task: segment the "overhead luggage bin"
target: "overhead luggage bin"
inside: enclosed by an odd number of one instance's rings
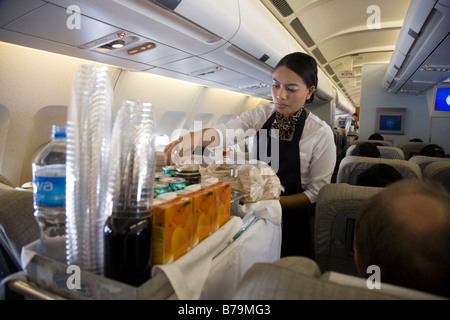
[[[337,91],[337,98],[336,107],[343,112],[348,114],[351,115],[356,112],[355,111],[356,109],[355,108],[346,98],[340,91]]]
[[[99,0],[95,1],[81,0],[59,0],[39,1],[32,5],[25,1],[4,0],[1,5],[9,9],[0,16],[0,40],[16,44],[138,71],[146,72],[247,94],[265,99],[271,99],[272,70],[282,57],[294,51],[306,52],[260,1],[233,0],[221,1],[193,0]],[[319,67],[319,84],[317,90],[317,103],[330,101],[334,95],[331,82]],[[78,26],[69,25],[79,17]],[[112,45],[120,41],[121,49]]]
[[[318,87],[315,93],[315,98],[314,102],[318,102],[323,103],[330,101],[334,98],[335,92],[332,85],[330,80],[327,77],[323,71],[318,66]]]
[[[447,79],[450,75],[450,66],[448,62],[448,54],[450,47],[450,40],[448,36],[450,13],[450,0],[423,1],[417,0],[412,0],[409,8],[393,54],[382,82],[383,87],[387,92],[417,95],[423,94],[437,84]]]

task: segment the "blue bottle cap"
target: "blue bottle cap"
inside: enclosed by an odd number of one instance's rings
[[[66,126],[64,126],[52,125],[52,138],[66,138]]]

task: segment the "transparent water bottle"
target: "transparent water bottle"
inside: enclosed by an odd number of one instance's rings
[[[62,252],[64,258],[64,253],[66,217],[65,204],[66,168],[66,127],[53,125],[51,137],[52,141],[37,155],[32,164],[33,190],[34,215],[41,229],[41,254],[54,257],[58,255],[58,250]]]

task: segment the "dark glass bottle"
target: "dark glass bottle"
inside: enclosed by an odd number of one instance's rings
[[[151,258],[151,240],[152,224],[150,218],[151,214],[122,213],[113,212],[111,216],[106,221],[104,229],[104,242],[105,248],[104,252],[105,256],[104,275],[109,278],[135,286],[139,286],[151,278],[151,271],[152,267]]]
[[[151,260],[152,208],[154,173],[156,165],[156,150],[154,144],[154,122],[153,109],[151,103],[140,103],[130,100],[125,100],[116,117],[112,135],[112,152],[108,185],[108,197],[111,197],[112,211],[104,226],[103,234],[104,244],[104,275],[108,277],[133,286],[140,286],[151,277],[152,262]]]

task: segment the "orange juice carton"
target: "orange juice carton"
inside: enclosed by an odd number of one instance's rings
[[[218,208],[217,219],[216,217],[214,228],[217,229],[223,225],[230,219],[231,207],[231,181],[220,181],[215,185],[216,189],[216,195],[218,204]]]
[[[185,195],[192,198],[194,206],[193,211],[193,246],[199,243],[209,236],[213,232],[213,228],[214,218],[216,207],[216,201],[214,192],[200,185],[192,185],[185,188],[182,193],[181,189],[179,195]]]
[[[154,202],[153,207],[152,247],[152,264],[166,264],[175,261],[186,253],[192,247],[193,225],[193,201],[192,197],[178,196],[174,193],[166,199],[157,197]]]
[[[213,232],[218,229],[229,220],[230,216],[231,202],[231,181],[226,181],[220,180],[216,178],[207,179],[203,185],[214,193],[215,199],[215,209],[213,215]]]
[[[219,199],[218,188],[217,184],[219,183],[219,179],[217,178],[209,178],[202,182],[202,184],[201,184],[204,189],[208,190],[213,193],[214,199],[214,209],[211,210],[212,218],[212,232],[214,232],[217,228],[216,226],[219,207]]]

